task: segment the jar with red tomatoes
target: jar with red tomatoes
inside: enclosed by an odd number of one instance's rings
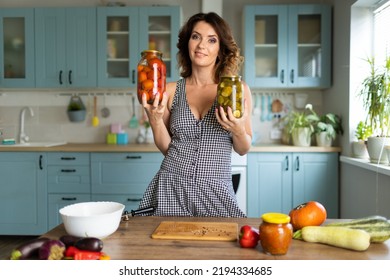
[[[138,64],[137,69],[138,78],[137,87],[137,95],[139,103],[142,103],[142,95],[146,93],[147,103],[149,104],[153,104],[156,94],[159,93],[159,102],[161,102],[162,96],[166,89],[166,67],[162,59],[162,53],[158,51],[154,50],[146,50],[141,53],[141,58]]]
[[[265,253],[273,255],[282,255],[286,254],[292,241],[293,231],[292,225],[290,223],[290,216],[282,213],[266,213],[262,215],[262,223],[259,228],[259,235],[260,243]]]

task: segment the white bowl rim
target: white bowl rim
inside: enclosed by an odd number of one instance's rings
[[[110,215],[119,211],[123,212],[125,205],[121,203],[112,201],[89,201],[87,202],[81,202],[72,204],[65,206],[59,210],[59,213],[64,216],[69,217],[86,218]],[[63,213],[69,208],[81,205],[87,205],[89,204],[112,204],[118,206],[118,209],[115,209],[107,213],[93,214],[87,216],[83,215],[78,215]]]

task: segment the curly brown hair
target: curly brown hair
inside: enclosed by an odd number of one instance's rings
[[[227,75],[237,75],[240,70],[243,58],[240,54],[240,49],[234,39],[232,33],[231,29],[227,22],[214,12],[207,13],[199,13],[190,17],[180,30],[178,38],[177,48],[178,48],[177,58],[181,76],[185,78],[190,76],[192,72],[191,62],[189,54],[188,45],[194,27],[199,21],[203,21],[211,25],[217,33],[220,43],[220,48],[216,62],[215,68],[214,81],[218,82],[220,76]]]

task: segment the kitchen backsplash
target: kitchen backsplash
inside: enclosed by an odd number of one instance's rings
[[[69,143],[105,143],[107,134],[110,130],[111,124],[121,124],[124,132],[128,134],[129,143],[136,143],[140,130],[144,133],[142,124],[137,128],[129,128],[129,122],[132,116],[132,95],[135,91],[101,91],[89,92],[85,91],[75,92],[39,92],[35,91],[21,92],[2,92],[0,94],[0,128],[2,132],[2,137],[7,139],[12,138],[18,141],[20,126],[20,114],[22,109],[27,106],[32,108],[34,114],[32,117],[26,110],[25,117],[25,131],[31,141],[65,141]],[[295,100],[293,92],[252,90],[253,100],[252,122],[254,135],[252,144],[280,143],[278,127],[278,121],[289,111],[295,109]],[[72,94],[79,94],[88,111],[84,122],[70,122],[66,112]],[[307,103],[311,103],[319,113],[322,102],[322,92],[309,92]],[[100,124],[96,127],[92,126],[93,109],[93,98],[96,94],[97,98],[97,111]],[[142,120],[144,112],[135,97],[135,108],[137,120]],[[105,118],[102,114],[102,107],[107,107],[109,111],[109,116]]]

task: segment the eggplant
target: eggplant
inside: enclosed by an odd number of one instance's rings
[[[97,238],[93,237],[86,237],[77,241],[74,246],[78,249],[81,250],[97,252],[100,252],[103,248],[103,241]]]
[[[66,248],[70,247],[71,246],[75,246],[76,242],[82,238],[70,235],[64,235],[62,236],[61,236],[59,240],[65,244]]]
[[[64,253],[66,248],[65,245],[62,241],[58,240],[47,240],[39,249],[39,259],[42,260],[60,260],[64,257]]]
[[[16,248],[11,252],[10,260],[24,260],[32,258],[36,258],[38,257],[39,249],[45,242],[50,240],[51,239],[45,237],[41,237],[41,238],[32,239],[28,241],[25,242]]]

